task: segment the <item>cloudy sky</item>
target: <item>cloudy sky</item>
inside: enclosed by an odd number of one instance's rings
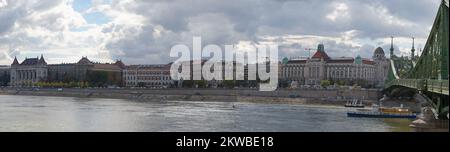
[[[152,64],[165,63],[175,59],[168,56],[170,48],[177,44],[192,44],[192,36],[201,36],[204,44],[228,45],[233,44],[240,46],[260,44],[279,44],[280,57],[291,56],[305,56],[309,54],[304,48],[316,48],[318,43],[324,43],[326,50],[330,56],[337,57],[345,56],[354,57],[359,54],[366,58],[370,58],[374,49],[379,46],[383,47],[388,54],[389,46],[389,36],[394,35],[397,53],[407,54],[411,47],[411,36],[416,37],[416,48],[423,47],[435,17],[440,0],[279,0],[0,0],[0,64],[11,64],[15,56],[21,61],[26,57],[36,57],[43,53],[49,63],[74,62],[84,56],[97,61],[113,61],[119,59],[123,60],[126,64]]]

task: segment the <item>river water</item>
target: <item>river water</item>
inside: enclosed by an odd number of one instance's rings
[[[288,104],[240,103],[224,102],[192,102],[188,101],[152,102],[142,102],[118,99],[107,99],[60,97],[11,96],[7,95],[0,95],[0,132],[84,132],[182,132],[186,131],[191,132],[290,132],[373,132],[410,131],[409,125],[412,120],[398,119],[346,118],[347,109],[340,107],[325,107]]]

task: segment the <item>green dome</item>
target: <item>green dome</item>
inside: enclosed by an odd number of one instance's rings
[[[283,58],[282,62],[283,64],[287,64],[289,60],[286,56],[285,58]]]
[[[362,64],[362,59],[360,55],[358,55],[355,59],[355,63],[358,64]]]

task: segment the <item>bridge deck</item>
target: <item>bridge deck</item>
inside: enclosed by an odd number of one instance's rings
[[[449,81],[447,80],[435,80],[427,79],[429,80],[417,79],[395,79],[386,85],[386,88],[389,88],[395,86],[400,86],[415,89],[422,91],[426,91],[440,94],[449,95],[449,89],[448,85]]]

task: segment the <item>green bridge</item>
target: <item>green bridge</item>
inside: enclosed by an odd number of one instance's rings
[[[449,64],[448,60],[449,50],[449,4],[448,0],[442,0],[441,4],[425,46],[420,56],[414,56],[414,46],[412,52],[413,55],[407,59],[404,57],[397,57],[392,54],[394,48],[391,48],[390,68],[384,91],[384,93],[391,97],[400,96],[410,96],[419,95],[423,97],[427,102],[426,106],[430,106],[432,108],[436,118],[443,119],[448,119],[449,91],[448,84],[449,70],[448,72]]]

